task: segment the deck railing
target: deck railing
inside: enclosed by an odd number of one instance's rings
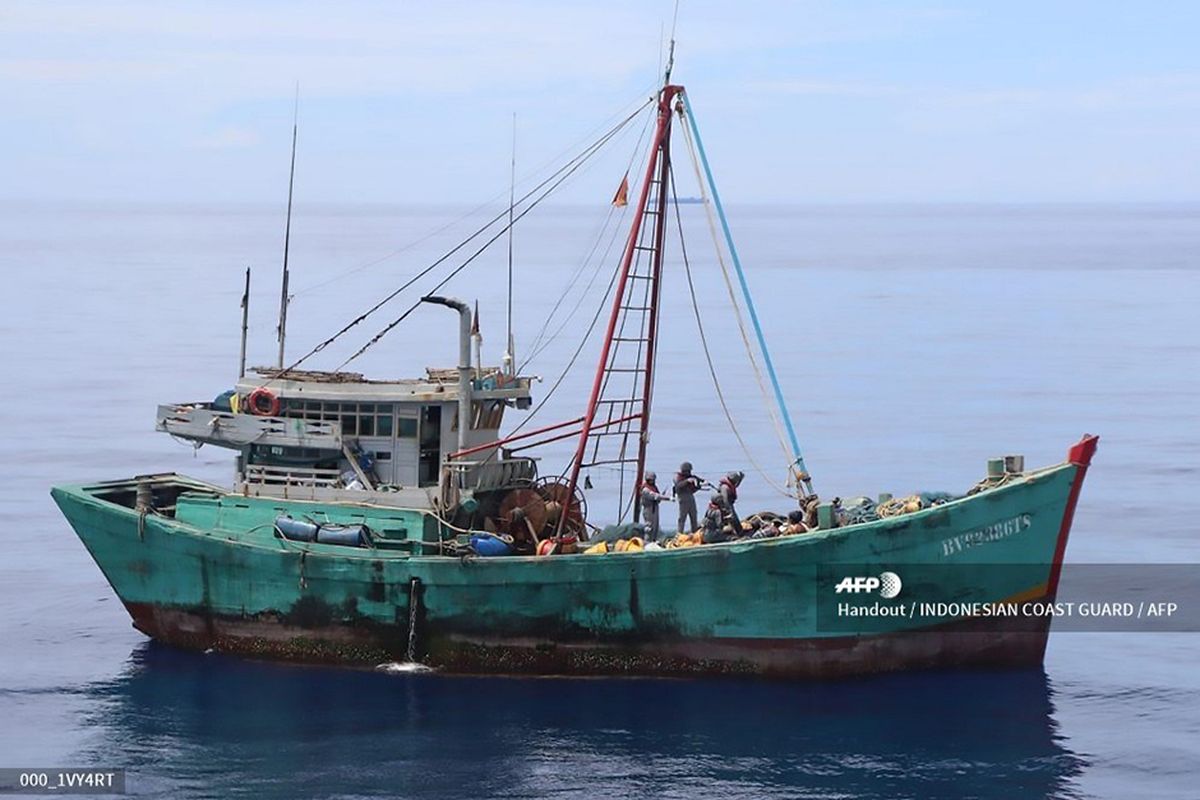
[[[451,461],[446,464],[453,486],[459,490],[489,490],[534,481],[537,476],[536,461],[531,458],[509,458],[501,460]]]
[[[327,469],[290,466],[251,464],[244,467],[243,478],[246,483],[253,485],[299,487],[335,487],[340,479],[340,472],[335,469]]]

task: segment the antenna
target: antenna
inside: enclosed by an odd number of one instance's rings
[[[298,124],[298,108],[299,86],[297,81],[295,93],[292,142],[284,246],[279,319],[277,330],[278,348],[278,367],[281,371],[284,366],[287,312],[289,301],[289,274],[288,261],[290,246],[290,226],[292,213],[294,178]]]
[[[673,68],[675,42],[675,38],[679,7],[679,0],[675,0],[672,25],[672,31],[669,46],[668,54],[664,76],[664,85],[670,83],[671,75]]]
[[[507,371],[510,375],[515,373],[516,356],[512,326],[513,310],[513,236],[515,193],[516,128],[516,114],[514,110],[512,120],[512,143],[510,169],[510,204],[508,212],[507,297],[507,334],[505,358],[507,362]]]

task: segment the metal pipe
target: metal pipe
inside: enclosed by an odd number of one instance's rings
[[[460,318],[459,348],[458,415],[458,426],[457,449],[461,451],[467,449],[467,433],[470,428],[472,411],[471,394],[471,360],[472,314],[471,308],[464,302],[456,299],[430,295],[421,298],[421,302],[449,307],[459,312]]]
[[[537,447],[566,438],[574,437],[579,435],[579,431],[570,431],[570,432],[558,435],[520,446],[515,448],[511,448],[509,452],[514,453],[535,447]],[[641,412],[617,419],[593,425],[593,430],[621,424],[630,421],[642,418]]]
[[[451,453],[447,457],[447,459],[454,459],[507,444],[519,440],[580,423],[585,419],[581,417],[521,433],[514,434],[504,438]]]

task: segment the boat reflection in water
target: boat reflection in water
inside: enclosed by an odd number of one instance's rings
[[[125,674],[85,689],[97,707],[88,723],[100,731],[99,743],[79,754],[78,761],[126,766],[132,794],[175,795],[184,790],[261,797],[331,796],[436,798],[541,795],[578,790],[590,797],[625,797],[631,793],[696,797],[1075,797],[1074,780],[1086,762],[1062,744],[1054,719],[1053,688],[1042,670],[1025,671],[898,674],[851,682],[796,684],[746,680],[530,679],[402,674],[281,665],[188,653],[149,643],[135,649]]]

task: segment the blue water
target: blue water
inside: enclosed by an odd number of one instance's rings
[[[273,665],[156,647],[130,628],[126,614],[47,496],[51,484],[172,469],[225,483],[232,477],[230,454],[180,445],[152,430],[156,403],[211,398],[236,375],[241,270],[253,264],[251,362],[271,361],[281,214],[277,208],[43,206],[0,208],[0,272],[5,280],[0,505],[0,766],[102,765],[128,768],[131,794],[149,797],[457,797],[1194,798],[1200,770],[1200,642],[1195,634],[1059,633],[1052,636],[1043,672],[921,674],[812,685],[741,681],[484,679]],[[963,491],[983,474],[985,458],[1018,451],[1033,465],[1056,462],[1085,430],[1103,436],[1067,552],[1070,561],[1198,562],[1192,495],[1200,470],[1200,210],[1194,206],[856,206],[731,209],[733,222],[817,488],[824,496],[934,489]],[[290,353],[300,353],[429,260],[471,225],[465,220],[380,264],[346,273],[459,218],[460,208],[300,207],[294,225]],[[651,463],[662,474],[686,457],[706,476],[747,465],[714,402],[677,256],[668,272]],[[517,238],[517,341],[520,355],[596,237],[604,209],[554,208],[523,226]],[[779,477],[781,457],[729,311],[697,206],[684,209],[701,311],[726,393],[769,476]],[[372,375],[397,376],[454,363],[453,321],[443,309],[423,310],[351,366]],[[446,290],[480,302],[487,360],[496,363],[504,336],[504,257],[497,251]],[[600,276],[573,319],[530,366],[550,386],[578,341],[604,286]],[[595,352],[590,348],[538,418],[546,422],[577,416]],[[748,468],[744,507],[781,506],[763,478]],[[334,367],[387,320],[322,354],[313,366]],[[615,492],[615,476],[597,471],[591,513],[603,516]],[[545,469],[562,462],[562,448],[544,453]]]

